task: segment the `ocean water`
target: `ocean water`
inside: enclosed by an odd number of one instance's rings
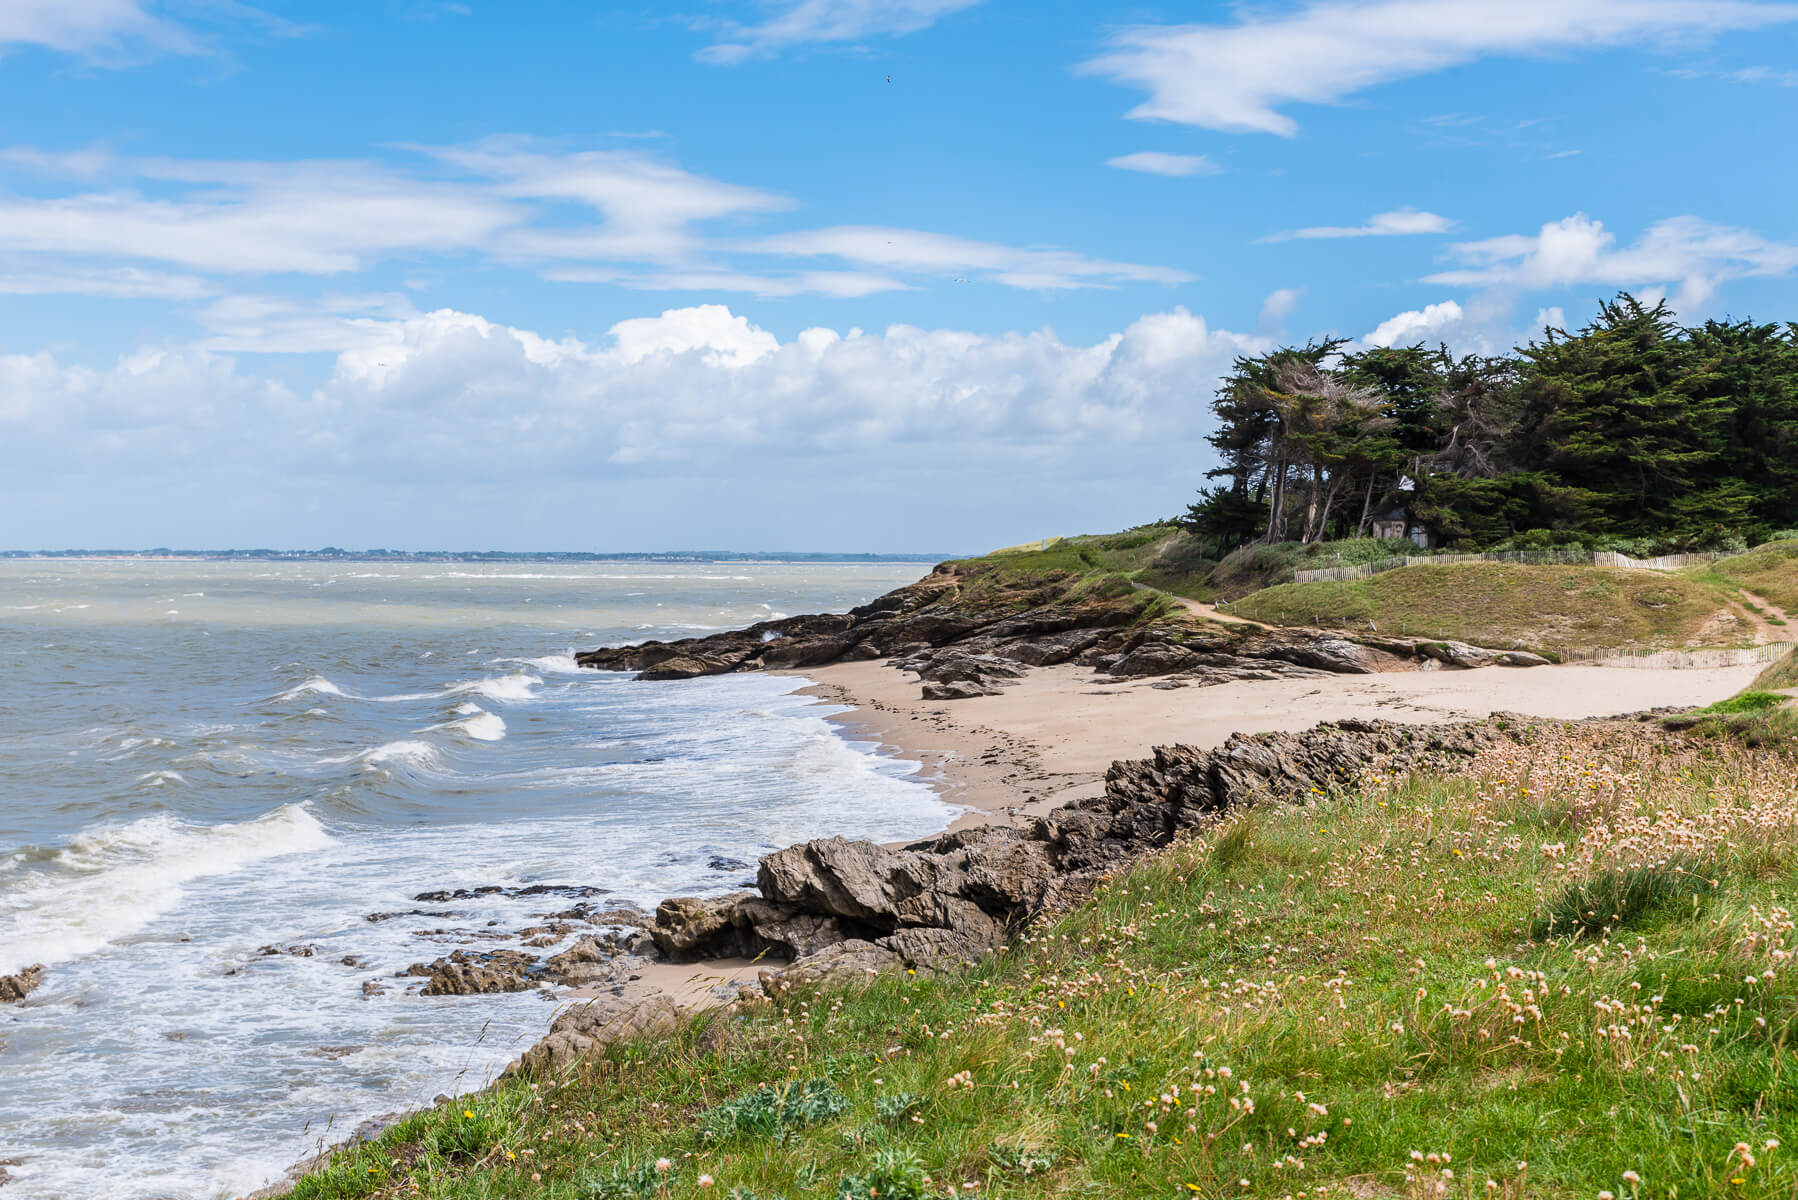
[[[925,564],[410,564],[0,560],[0,974],[42,961],[47,981],[23,1003],[0,1005],[0,1159],[17,1158],[6,1200],[210,1200],[250,1191],[366,1119],[480,1085],[545,1030],[556,1005],[535,992],[467,998],[417,996],[394,973],[461,947],[442,928],[493,930],[492,944],[571,901],[556,895],[418,903],[422,891],[545,884],[603,888],[603,905],[733,889],[759,854],[830,833],[890,840],[935,832],[955,815],[904,763],[843,739],[824,718],[835,710],[795,693],[800,681],[751,674],[662,684],[576,669],[571,652],[596,645],[733,627],[777,614],[844,609],[922,575]],[[311,956],[260,952],[300,944]]]

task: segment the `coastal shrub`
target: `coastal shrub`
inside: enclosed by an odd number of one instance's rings
[[[623,1163],[601,1174],[589,1176],[579,1190],[580,1200],[639,1200],[656,1194],[665,1185],[667,1170],[659,1170],[655,1160],[646,1160]]]
[[[1779,693],[1759,690],[1749,690],[1712,704],[1699,711],[1706,713],[1726,714],[1749,713],[1778,707],[1786,703],[1790,698]]]
[[[988,1148],[987,1159],[993,1169],[1003,1174],[1028,1176],[1046,1173],[1055,1167],[1057,1160],[1053,1154],[1041,1151],[995,1144]]]
[[[1593,876],[1564,885],[1546,904],[1546,910],[1533,929],[1536,938],[1560,935],[1595,937],[1621,929],[1674,906],[1694,904],[1713,889],[1710,873],[1714,865],[1685,860],[1666,863],[1604,869]]]
[[[449,1162],[464,1162],[477,1160],[487,1155],[503,1140],[509,1123],[498,1113],[480,1108],[463,1107],[458,1105],[451,1119],[432,1128],[427,1143],[431,1150]]]
[[[929,1193],[930,1182],[923,1164],[916,1153],[906,1149],[890,1148],[877,1152],[869,1171],[844,1176],[837,1188],[838,1200],[924,1200]]]
[[[875,1114],[880,1120],[890,1123],[897,1123],[912,1116],[925,1104],[926,1098],[918,1093],[901,1091],[878,1096],[875,1101]]]
[[[765,1086],[713,1108],[702,1115],[700,1124],[710,1136],[717,1138],[738,1134],[752,1136],[774,1134],[784,1129],[807,1126],[836,1118],[846,1110],[848,1103],[843,1093],[827,1079],[812,1079],[801,1082]]]

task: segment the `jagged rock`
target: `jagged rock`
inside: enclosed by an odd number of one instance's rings
[[[364,998],[370,998],[383,994],[386,990],[379,982],[372,980],[362,982],[361,993]]]
[[[421,994],[428,996],[499,993],[526,990],[538,986],[537,959],[521,952],[502,950],[483,953],[458,950],[446,958],[440,958],[428,964],[415,964],[402,973],[409,976],[423,976],[428,980]]]
[[[567,1066],[587,1052],[611,1044],[670,1034],[678,1027],[679,1014],[671,998],[660,992],[639,1001],[625,1001],[606,996],[571,1008],[556,1018],[548,1034],[505,1069],[504,1076],[545,1075]]]
[[[1144,645],[1124,655],[1107,669],[1113,676],[1128,677],[1172,674],[1198,664],[1200,660],[1199,653],[1180,645],[1156,642]]]
[[[1550,665],[1550,661],[1545,657],[1525,651],[1514,650],[1499,654],[1496,661],[1499,665],[1513,667],[1533,667]]]
[[[1342,638],[1323,635],[1296,635],[1291,631],[1280,631],[1259,646],[1244,651],[1248,656],[1278,660],[1340,674],[1370,674],[1378,670],[1376,654],[1371,648]]]
[[[13,1002],[22,1000],[41,985],[47,969],[43,964],[34,964],[15,974],[0,976],[0,1002]]]

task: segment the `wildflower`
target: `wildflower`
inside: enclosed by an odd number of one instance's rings
[[[673,1163],[668,1159],[664,1157],[656,1160],[654,1165],[655,1169],[658,1173],[665,1174],[671,1170]]]
[[[475,1117],[475,1113],[471,1110],[465,1110],[463,1114],[466,1119],[472,1119]]]
[[[697,1182],[698,1186],[702,1188],[709,1188],[713,1186],[714,1182],[713,1177],[708,1174],[703,1174],[698,1177]]]

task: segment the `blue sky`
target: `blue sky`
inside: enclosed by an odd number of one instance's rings
[[[1466,352],[1509,348],[1548,320],[1579,322],[1616,289],[1669,297],[1684,317],[1798,318],[1798,167],[1785,132],[1798,125],[1798,4],[1740,0],[1411,0],[1120,6],[1052,0],[675,0],[670,3],[150,0],[0,0],[0,546],[322,545],[591,550],[693,547],[955,551],[1152,519],[1181,509],[1207,466],[1208,394],[1233,357],[1328,333],[1379,345],[1441,339]]]

